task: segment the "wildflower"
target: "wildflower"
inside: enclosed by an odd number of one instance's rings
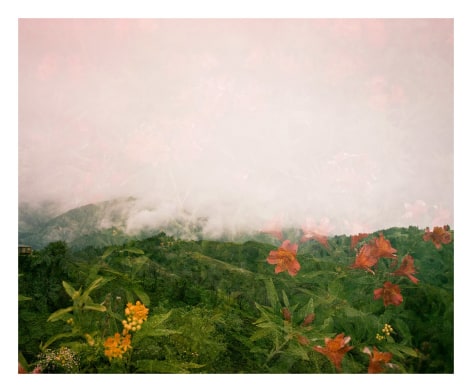
[[[136,325],[146,320],[148,315],[149,310],[138,300],[134,306],[131,302],[127,304],[127,308],[125,310],[125,314],[127,317],[127,319],[122,321],[124,328],[128,330],[135,328],[134,331],[136,330]]]
[[[450,243],[452,239],[449,230],[449,226],[446,225],[442,227],[438,226],[434,227],[432,233],[428,227],[425,229],[425,233],[423,236],[423,241],[432,241],[436,248],[439,249],[443,246],[441,245]]]
[[[416,272],[414,265],[413,266],[414,260],[412,256],[407,254],[403,259],[401,265],[393,274],[398,276],[402,275],[405,276],[410,279],[413,283],[417,284],[419,280],[417,278],[412,275],[416,273]]]
[[[329,250],[330,248],[328,241],[328,237],[324,235],[321,235],[315,232],[309,232],[304,234],[300,240],[302,243],[307,241],[311,239],[313,239],[320,243],[323,247]]]
[[[380,233],[378,238],[375,238],[373,241],[374,248],[373,255],[379,258],[388,258],[395,259],[398,257],[394,254],[398,251],[394,248],[393,248],[388,240],[384,238],[383,233]]]
[[[318,352],[325,355],[335,366],[338,371],[341,371],[341,363],[345,354],[354,348],[353,346],[347,346],[351,338],[352,337],[344,337],[344,333],[342,333],[337,335],[334,339],[325,338],[325,347],[318,346],[314,346],[313,349]]]
[[[281,272],[286,271],[292,276],[296,275],[300,269],[300,265],[296,257],[298,249],[298,244],[291,244],[289,240],[285,240],[279,248],[275,251],[270,251],[267,261],[270,264],[276,264],[275,271],[276,275]]]
[[[372,245],[368,244],[364,244],[361,248],[357,254],[355,261],[351,266],[351,268],[365,269],[369,272],[374,273],[371,268],[377,264],[378,258],[373,255],[374,251]]]
[[[363,348],[365,349],[362,351],[370,356],[370,360],[368,370],[368,374],[374,374],[383,372],[383,371],[386,366],[393,367],[393,364],[389,363],[392,358],[392,354],[388,352],[382,352],[378,351],[374,345],[372,353],[368,347]]]
[[[369,236],[369,234],[367,233],[359,233],[359,234],[351,236],[351,243],[350,247],[352,251],[355,248],[359,241]]]
[[[131,343],[131,335],[129,334],[125,334],[121,339],[121,347],[123,351],[124,352],[125,352],[129,349],[132,348]]]
[[[59,349],[53,350],[48,349],[43,353],[38,356],[39,359],[36,367],[33,371],[33,373],[77,373],[79,368],[79,360],[77,356],[70,348],[66,347],[60,347]]]
[[[308,221],[307,224],[302,227],[303,233],[304,233],[300,240],[303,243],[309,240],[313,239],[317,241],[324,247],[329,250],[330,248],[328,241],[328,234],[333,230],[333,226],[330,223],[328,218],[323,218],[320,222],[320,224],[315,224],[311,221]]]
[[[384,283],[383,288],[378,288],[374,290],[374,301],[382,297],[385,307],[391,304],[397,306],[403,302],[403,298],[400,292],[399,286],[387,281]]]
[[[385,336],[378,333],[376,335],[376,339],[380,341],[386,338],[385,337]]]
[[[385,325],[384,323],[384,327],[381,331],[385,333],[385,335],[389,336],[393,331],[393,327],[390,325],[386,323]]]
[[[115,333],[114,337],[109,337],[105,340],[104,344],[105,350],[104,352],[106,356],[110,359],[115,358],[122,358],[122,354],[124,353],[121,346],[121,337],[119,333]]]

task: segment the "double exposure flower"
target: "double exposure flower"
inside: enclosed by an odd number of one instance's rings
[[[383,233],[380,233],[378,238],[374,238],[373,241],[373,256],[380,258],[387,258],[396,259],[397,257],[395,253],[398,251],[390,245],[392,244],[383,236]]]
[[[373,274],[375,274],[371,268],[378,263],[378,259],[375,255],[375,252],[373,246],[369,244],[364,244],[359,251],[356,256],[355,262],[351,266],[351,268],[364,269]]]
[[[289,240],[285,240],[282,244],[278,249],[274,251],[270,251],[267,261],[270,264],[276,264],[275,273],[277,274],[281,272],[286,271],[292,276],[296,275],[300,269],[300,265],[296,257],[298,249],[298,244],[291,244]]]
[[[392,354],[388,352],[379,352],[375,346],[373,348],[373,352],[367,347],[362,351],[370,356],[370,360],[368,370],[368,374],[375,374],[383,372],[385,369],[385,367],[394,367],[390,362],[392,358]]]
[[[405,276],[410,279],[413,283],[417,284],[419,280],[415,277],[412,275],[416,273],[416,270],[413,264],[414,264],[414,260],[412,256],[407,254],[403,259],[401,265],[393,274],[399,276]]]
[[[428,227],[425,229],[425,233],[423,236],[424,241],[432,241],[436,248],[439,249],[443,246],[441,245],[450,243],[452,239],[451,234],[449,231],[449,226],[446,225],[442,227],[434,227],[432,233]]]
[[[330,249],[328,241],[328,234],[333,230],[333,226],[330,223],[328,218],[323,218],[319,224],[315,224],[311,221],[308,221],[307,224],[302,227],[303,233],[304,233],[300,240],[301,244],[309,240],[313,239],[320,243],[324,247],[329,250]]]
[[[279,241],[283,241],[283,237],[282,226],[279,220],[274,220],[270,222],[259,232],[270,235],[279,240]]]
[[[387,281],[384,283],[383,288],[378,288],[374,290],[374,299],[376,300],[382,298],[385,306],[392,305],[398,306],[403,302],[403,298],[400,292],[399,286]]]
[[[369,236],[369,234],[367,233],[359,233],[355,235],[352,235],[351,238],[351,243],[350,247],[352,251],[355,248],[359,241]]]
[[[341,364],[345,354],[354,348],[353,346],[348,346],[351,337],[345,337],[343,332],[334,338],[325,338],[325,347],[318,346],[314,346],[313,349],[318,352],[326,356],[334,365],[338,371],[342,370]]]

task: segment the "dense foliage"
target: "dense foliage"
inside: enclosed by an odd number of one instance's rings
[[[19,360],[21,372],[64,373],[394,373],[453,373],[453,240],[447,227],[435,236],[415,227],[390,229],[355,237],[341,236],[322,238],[291,230],[264,242],[182,241],[161,233],[144,240],[129,240],[126,244],[100,248],[96,247],[70,248],[66,242],[52,242],[43,249],[19,258]]]

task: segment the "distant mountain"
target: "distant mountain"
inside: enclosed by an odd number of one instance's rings
[[[20,205],[19,214],[19,243],[30,245],[35,249],[39,249],[54,241],[64,241],[75,247],[85,245],[87,241],[91,245],[105,245],[118,244],[123,242],[127,219],[135,201],[134,197],[126,199],[117,199],[96,204],[90,204],[72,209],[57,216],[50,217],[41,207],[35,209],[25,205]]]
[[[35,249],[42,249],[51,242],[64,241],[70,246],[77,249],[89,246],[99,247],[113,245],[119,245],[131,239],[142,239],[163,232],[176,238],[188,240],[198,240],[203,238],[203,232],[208,219],[204,217],[198,217],[184,210],[172,215],[167,213],[161,214],[157,208],[146,208],[136,198],[131,197],[127,198],[115,199],[95,204],[88,204],[54,216],[55,205],[51,204],[45,204],[35,208],[25,204],[19,207],[19,243],[31,246]],[[243,241],[254,238],[247,233],[222,233],[218,239]]]

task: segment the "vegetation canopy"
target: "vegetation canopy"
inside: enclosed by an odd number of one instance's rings
[[[119,245],[72,247],[65,241],[52,242],[43,248],[19,255],[19,373],[247,373],[270,374],[305,373],[453,373],[453,231],[447,226],[422,230],[411,226],[349,236],[341,235],[330,237],[308,230],[273,231],[263,234],[256,240],[240,242],[177,239],[162,232],[145,239],[128,239]]]

